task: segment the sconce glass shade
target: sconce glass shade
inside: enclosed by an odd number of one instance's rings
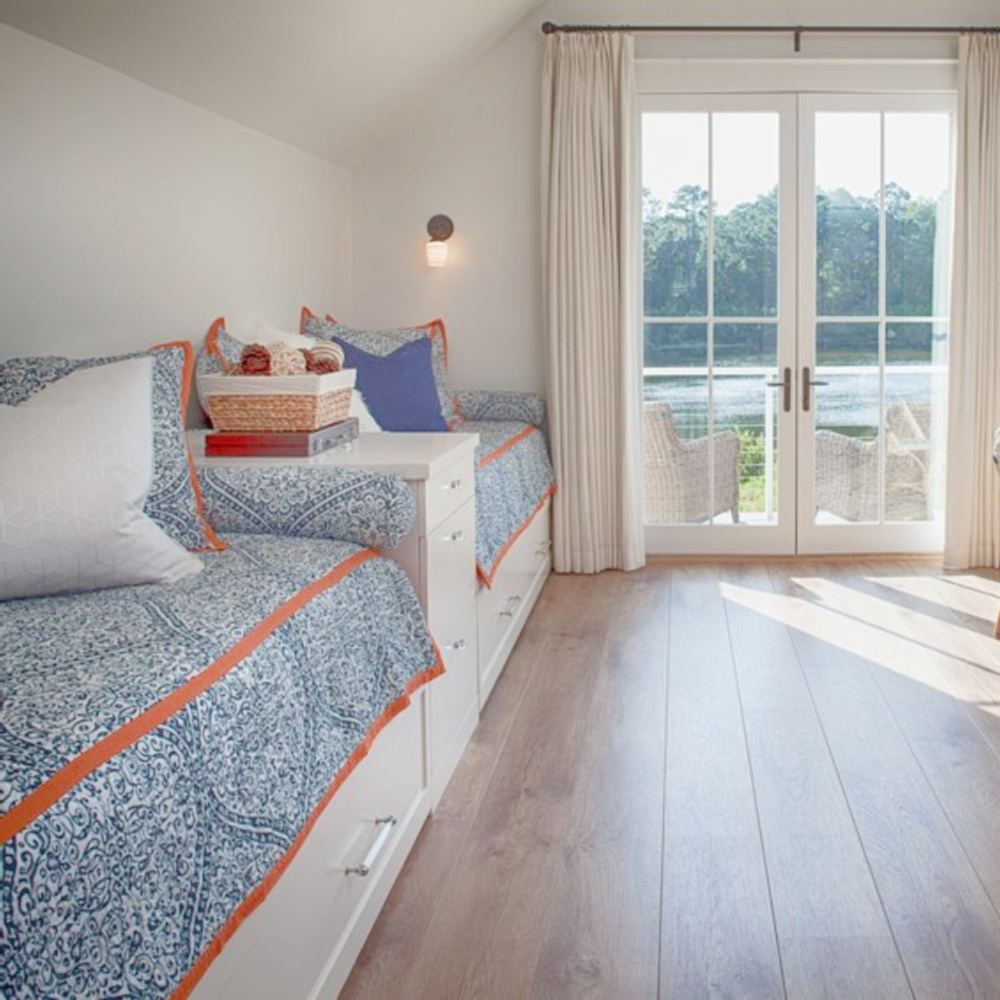
[[[448,246],[446,242],[432,239],[426,243],[426,262],[429,267],[439,268],[446,266],[448,258]]]

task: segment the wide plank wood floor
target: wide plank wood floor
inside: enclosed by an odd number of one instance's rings
[[[705,997],[862,1000],[1000,998],[1000,643],[992,637],[1000,590],[996,573],[946,574],[926,560],[792,562],[655,562],[639,573],[550,578],[436,814],[429,820],[341,996],[355,1000],[502,1000],[575,998],[696,1000]]]

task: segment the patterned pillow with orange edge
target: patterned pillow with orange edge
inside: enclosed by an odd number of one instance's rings
[[[368,330],[349,327],[337,321],[328,314],[325,320],[318,317],[304,306],[301,313],[300,332],[306,336],[324,340],[337,340],[377,357],[386,357],[405,345],[425,337],[431,341],[431,363],[442,416],[449,429],[455,429],[461,421],[447,375],[447,341],[444,323],[440,318],[418,326],[375,330]]]

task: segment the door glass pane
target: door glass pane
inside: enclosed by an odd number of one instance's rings
[[[648,113],[643,115],[644,348],[647,520],[653,523],[763,523],[776,520],[776,404],[781,396],[766,384],[777,371],[778,261],[779,114],[770,112]]]
[[[880,398],[878,323],[826,324],[817,324],[817,363],[815,379],[828,384],[815,387],[812,397],[816,423],[814,501],[817,524],[879,521],[880,461],[879,446]]]
[[[665,323],[647,322],[644,326],[644,369],[700,369],[703,376],[707,370],[708,362],[708,348],[707,327],[706,323]],[[665,384],[668,372],[654,372],[646,371],[646,399],[659,398],[654,389]]]
[[[948,314],[949,262],[948,214],[950,202],[950,131],[948,115],[939,113],[886,113],[885,123],[886,312],[895,316],[944,316]]]
[[[642,168],[644,259],[644,312],[646,316],[681,317],[707,315],[709,176],[709,115],[704,113],[649,113],[642,116]]]
[[[713,399],[716,431],[735,433],[739,440],[738,476],[739,480],[739,516],[742,523],[758,524],[773,523],[777,520],[778,418],[782,404],[782,389],[774,385],[778,368],[778,340],[776,323],[738,324],[719,324],[715,328],[714,346],[715,374]],[[732,475],[731,471],[720,465],[718,476]]]
[[[944,489],[944,449],[946,441],[946,365],[947,335],[941,324],[895,321],[887,325],[886,348],[884,428],[885,432],[884,514],[886,522],[929,521],[943,511]]]
[[[819,113],[816,117],[816,247],[817,315],[826,317],[849,316],[877,316],[879,312],[879,199],[881,184],[881,114],[866,113]]]
[[[878,355],[878,323],[818,323],[816,330],[816,358],[818,378],[826,378],[828,372],[824,370],[830,366],[859,365],[877,363]],[[828,398],[831,394],[824,390],[823,397]]]
[[[821,113],[816,116],[817,297],[816,358],[818,379],[830,383],[816,392],[815,488],[817,522],[907,523],[932,520],[942,509],[945,402],[947,288],[949,283],[950,121],[945,112],[887,112]],[[823,317],[867,316],[869,323],[822,322]],[[884,260],[878,259],[884,240]]]
[[[779,122],[777,113],[742,113],[738,114],[716,114],[712,116],[712,193],[714,216],[714,308],[717,316],[761,317],[777,315],[778,267],[778,236]]]
[[[645,495],[646,522],[657,524],[705,523],[714,517],[710,471],[714,466],[715,441],[707,435],[710,423],[709,328],[707,323],[660,324],[646,323],[644,398]]]

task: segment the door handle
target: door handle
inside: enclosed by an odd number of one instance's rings
[[[781,381],[771,381],[764,383],[768,387],[779,387],[783,389],[782,399],[784,412],[790,412],[792,400],[791,367],[785,367],[783,370],[783,377]]]
[[[807,366],[803,366],[803,392],[802,405],[803,411],[808,412],[811,408],[811,388],[817,386],[825,386],[829,384],[825,381],[811,381],[810,368]]]

